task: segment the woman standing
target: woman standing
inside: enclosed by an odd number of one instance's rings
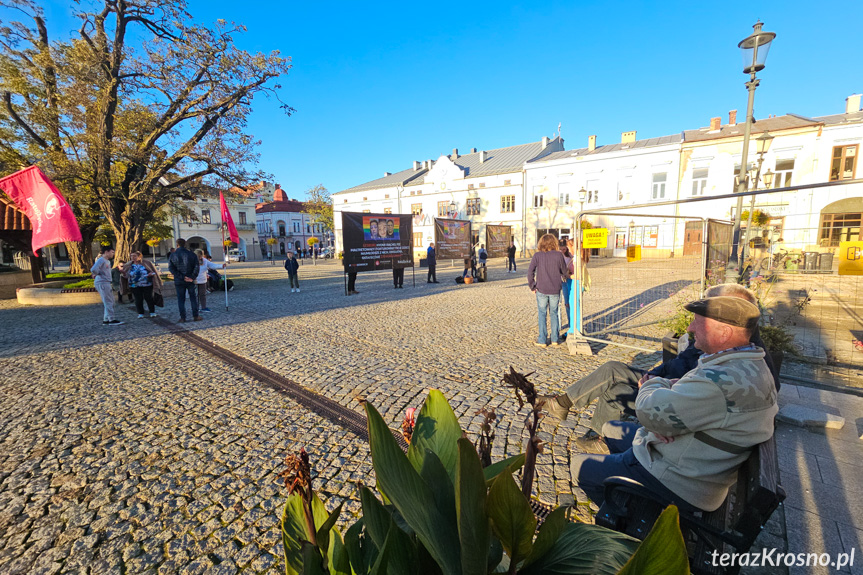
[[[574,248],[572,240],[560,240],[560,250],[563,254],[567,270],[570,276],[563,282],[562,289],[564,301],[567,320],[566,325],[570,328],[572,319],[570,302],[572,290],[573,281],[571,277],[574,273],[574,257],[573,252]]]
[[[217,270],[224,267],[224,263],[222,266],[215,264],[208,258],[208,254],[198,248],[195,252],[199,260],[199,271],[196,280],[199,306],[200,312],[212,312],[207,306],[207,291],[208,270]]]
[[[536,294],[538,313],[539,336],[534,345],[545,348],[548,344],[548,334],[546,330],[546,314],[550,314],[551,340],[552,346],[561,344],[558,312],[560,296],[563,281],[569,278],[569,272],[563,254],[559,249],[558,241],[552,234],[545,234],[539,241],[538,250],[532,257],[528,271],[528,283],[531,290]]]
[[[130,257],[130,262],[124,265],[124,275],[128,281],[138,314],[138,319],[144,318],[144,302],[146,301],[150,317],[157,317],[153,297],[154,283],[159,276],[151,262],[144,260],[140,252],[133,252]]]

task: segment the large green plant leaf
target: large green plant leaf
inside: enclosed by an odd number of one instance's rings
[[[390,571],[396,573],[410,573],[416,562],[416,546],[413,540],[396,525],[387,509],[381,504],[370,490],[363,485],[360,490],[363,513],[363,517],[367,531],[379,549],[383,549],[388,539],[392,542],[387,555],[387,563],[390,567]]]
[[[317,547],[308,544],[303,547],[302,557],[303,563],[302,575],[326,575],[326,572],[323,567],[323,559]]]
[[[376,409],[371,404],[365,403],[369,432],[369,440],[378,487],[390,500],[446,575],[458,575],[460,571],[460,549],[457,534],[457,524],[445,519],[445,515],[437,508],[432,491],[411,464],[406,456],[401,450],[391,432]]]
[[[495,463],[483,469],[484,476],[488,486],[490,487],[492,481],[502,472],[509,468],[509,473],[513,472],[524,465],[525,459],[525,454],[521,453],[501,461]]]
[[[593,525],[580,523],[567,523],[554,545],[542,557],[538,557],[531,565],[519,571],[519,575],[616,575],[635,551],[639,544],[638,540],[617,532]]]
[[[687,575],[689,571],[689,564],[684,540],[679,525],[678,508],[672,505],[665,509],[655,523],[650,532],[618,575]]]
[[[377,558],[378,550],[373,541],[367,535],[364,529],[364,519],[360,518],[346,531],[344,539],[344,546],[349,557],[351,568],[356,575],[368,575]]]
[[[566,513],[566,508],[562,507],[556,507],[549,515],[540,527],[531,552],[522,567],[526,567],[544,555],[553,547],[563,530],[567,522]]]
[[[486,504],[487,490],[480,460],[473,445],[469,440],[463,438],[458,440],[458,459],[456,473],[456,512],[461,548],[462,575],[486,575],[488,567],[489,533],[489,522],[486,513]]]
[[[463,435],[457,418],[440,390],[431,389],[417,418],[408,452],[408,457],[415,470],[419,472],[422,468],[427,450],[434,452],[440,460],[452,480],[454,480],[457,457],[457,442]]]
[[[494,533],[500,541],[513,563],[517,563],[526,557],[531,551],[533,535],[536,529],[537,522],[528,502],[516,484],[510,471],[498,474],[489,490],[487,504],[487,512],[491,522],[491,526]]]
[[[329,550],[330,544],[330,534],[341,512],[343,504],[339,504],[339,506],[330,514],[321,526],[317,528],[317,534],[316,532],[318,547],[320,548]]]
[[[447,521],[455,525],[456,519],[456,513],[455,490],[451,479],[443,465],[434,452],[427,451],[420,474],[423,479],[431,490],[437,507]]]
[[[501,562],[503,557],[503,548],[499,540],[493,535],[491,535],[487,561],[487,572],[493,572]]]
[[[311,537],[307,532],[302,500],[299,494],[293,494],[288,497],[283,514],[281,523],[284,551],[286,563],[286,571],[288,575],[296,575],[303,572],[303,548],[302,541],[310,541]],[[318,536],[318,546],[325,546],[331,575],[342,574],[351,575],[350,566],[343,548],[343,542],[338,532],[333,526],[338,516],[341,506],[334,512],[334,517],[327,513],[323,503],[317,495],[312,493],[312,513],[316,531],[328,524],[327,537],[323,542]]]

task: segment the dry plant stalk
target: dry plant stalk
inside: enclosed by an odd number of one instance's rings
[[[316,531],[313,515],[312,506],[311,471],[308,453],[302,447],[298,453],[288,455],[285,460],[286,469],[277,475],[284,480],[284,484],[290,494],[297,493],[301,496],[309,541],[313,545],[317,546]]]
[[[541,410],[543,403],[539,398],[533,383],[526,378],[536,372],[524,375],[517,372],[510,365],[510,372],[503,375],[503,383],[512,388],[519,403],[519,408],[524,407],[526,401],[532,408],[524,421],[529,435],[529,439],[525,455],[525,461],[522,480],[522,494],[530,500],[535,472],[537,454],[542,452],[543,447],[542,442],[536,435],[540,420],[543,416]],[[523,394],[525,399],[521,399]]]
[[[490,466],[492,463],[491,455],[493,443],[495,435],[492,424],[497,418],[494,408],[483,408],[475,413],[478,415],[483,415],[484,419],[481,425],[481,431],[476,448],[480,458],[481,462],[483,468]]]

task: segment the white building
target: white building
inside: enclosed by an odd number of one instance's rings
[[[266,252],[268,247],[267,239],[276,239],[273,249],[274,255],[286,256],[287,251],[296,251],[302,249],[309,249],[308,240],[313,237],[318,240],[317,248],[332,246],[332,233],[321,224],[315,222],[315,216],[307,213],[303,213],[304,203],[295,199],[289,199],[283,189],[276,185],[273,201],[256,205],[256,219],[258,239]]]
[[[525,244],[525,207],[524,164],[564,149],[563,139],[544,137],[541,141],[498,149],[478,151],[474,148],[467,154],[460,156],[456,148],[450,156],[443,155],[435,161],[415,161],[412,168],[394,174],[386,172],[382,178],[333,194],[334,220],[337,251],[342,251],[341,211],[375,213],[414,214],[414,249],[417,256],[423,256],[427,247],[434,237],[433,221],[435,217],[451,217],[472,221],[473,242],[485,243],[485,224],[511,225],[518,249],[523,249]]]

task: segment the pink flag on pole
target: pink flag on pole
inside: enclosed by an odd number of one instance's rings
[[[32,227],[32,248],[34,253],[43,246],[68,241],[82,241],[79,226],[71,208],[55,185],[45,176],[37,166],[32,166],[0,179],[0,188],[22,209],[29,219]]]
[[[239,236],[227,206],[222,192],[220,192],[220,205],[222,221],[227,224],[230,240],[235,243],[239,244]]]

